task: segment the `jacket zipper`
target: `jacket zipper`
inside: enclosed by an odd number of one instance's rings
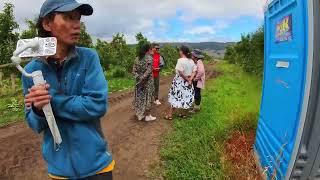
[[[63,91],[64,88],[64,91],[66,87],[65,86],[62,90],[62,85],[61,81],[63,78],[65,82],[64,83],[66,86],[66,77],[64,77],[64,71],[66,63],[62,64],[64,65],[58,64],[57,65],[57,78],[59,85],[59,91]],[[77,171],[74,165],[74,163],[73,159],[71,155],[71,151],[70,150],[71,146],[69,146],[69,145],[71,142],[69,138],[68,139],[67,146],[68,146],[67,149],[68,155],[70,159],[71,163],[72,170],[73,170],[76,176],[76,177],[80,177],[80,175]],[[71,126],[73,126],[72,124]],[[69,136],[70,138],[70,135]]]

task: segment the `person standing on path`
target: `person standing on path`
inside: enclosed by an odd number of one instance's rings
[[[193,84],[195,91],[195,100],[194,111],[198,111],[200,110],[201,98],[201,90],[204,89],[205,83],[205,70],[204,66],[203,61],[204,56],[203,56],[201,51],[196,49],[190,54],[192,54],[192,58],[194,61],[197,67],[196,75],[195,76],[193,80]]]
[[[176,68],[176,74],[173,80],[171,88],[168,97],[168,101],[171,105],[170,109],[165,117],[165,119],[170,120],[172,120],[174,111],[176,109],[182,109],[184,112],[183,117],[186,117],[186,110],[190,109],[192,107],[194,100],[194,90],[193,86],[192,81],[196,73],[197,68],[194,62],[191,58],[191,54],[189,48],[185,46],[181,46],[179,50],[180,56],[181,57],[178,61],[175,70]]]
[[[107,82],[104,75],[97,52],[88,48],[77,47],[76,44],[79,40],[80,36],[80,20],[82,15],[87,16],[93,14],[93,8],[88,4],[83,4],[79,3],[74,0],[46,0],[42,5],[37,25],[39,37],[57,37],[57,54],[51,57],[34,59],[25,67],[26,71],[30,73],[36,70],[41,70],[48,85],[35,86],[30,78],[22,77],[23,87],[23,92],[25,96],[25,115],[28,125],[37,133],[43,133],[43,137],[42,154],[48,166],[48,171],[50,179],[80,179],[82,178],[92,180],[102,179],[107,180],[112,179],[112,173],[115,163],[111,155],[108,151],[107,144],[101,129],[101,123],[100,118],[105,115],[107,108],[108,90]],[[62,142],[57,150],[55,147],[54,142],[42,109],[42,108],[50,102],[51,103],[56,121],[62,137]]]
[[[141,47],[141,48],[139,52],[138,58],[136,58],[135,63],[133,69],[133,73],[135,80],[136,78],[135,95],[133,104],[136,115],[139,121],[145,119],[145,121],[153,121],[157,119],[151,115],[151,111],[152,103],[154,99],[154,92],[153,69],[153,62],[151,45],[150,44],[146,44]]]
[[[161,45],[153,43],[155,44],[152,44],[153,58],[153,73],[154,83],[155,95],[155,99],[154,104],[159,105],[161,105],[161,102],[159,100],[159,95],[160,77],[160,71],[161,69],[164,65],[164,58],[161,56],[160,51],[160,46]]]

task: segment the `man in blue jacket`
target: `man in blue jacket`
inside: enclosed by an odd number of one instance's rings
[[[53,179],[112,179],[112,172],[115,163],[108,151],[106,142],[102,133],[100,118],[103,117],[107,109],[107,96],[108,92],[107,83],[97,53],[92,49],[76,47],[75,45],[78,41],[80,37],[80,20],[82,15],[90,16],[93,12],[93,8],[87,4],[81,4],[73,0],[46,0],[41,8],[38,24],[38,33],[40,37],[46,37],[51,36],[56,37],[58,42],[56,55],[43,59],[35,59],[26,66],[26,71],[30,73],[37,70],[42,70],[45,79],[48,84],[44,86],[34,86],[32,79],[23,77],[23,83],[26,107],[25,113],[28,124],[36,133],[44,133],[42,149],[43,156],[47,163],[49,176]],[[49,101],[51,103],[62,138],[62,143],[56,152],[55,146],[42,109]]]

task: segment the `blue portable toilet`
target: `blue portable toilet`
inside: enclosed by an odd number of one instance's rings
[[[256,141],[254,148],[262,168],[268,179],[292,179],[296,180],[305,179],[320,179],[320,82],[320,19],[319,10],[320,12],[319,0],[273,0],[266,6],[265,13],[265,58],[262,101],[257,132]]]

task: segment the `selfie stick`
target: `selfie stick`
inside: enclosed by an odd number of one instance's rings
[[[22,59],[18,56],[26,50],[30,48],[34,50],[38,49],[39,47],[39,38],[35,38],[29,42],[19,47],[13,52],[13,56],[11,58],[12,61],[20,72],[26,77],[31,78],[33,79],[34,85],[38,86],[39,85],[43,85],[47,84],[43,77],[42,72],[43,71],[35,71],[31,73],[27,73],[20,65]],[[62,141],[60,133],[51,107],[50,103],[46,105],[42,109],[44,113],[50,130],[53,137],[55,150],[58,151],[59,149],[59,145],[60,145]]]

